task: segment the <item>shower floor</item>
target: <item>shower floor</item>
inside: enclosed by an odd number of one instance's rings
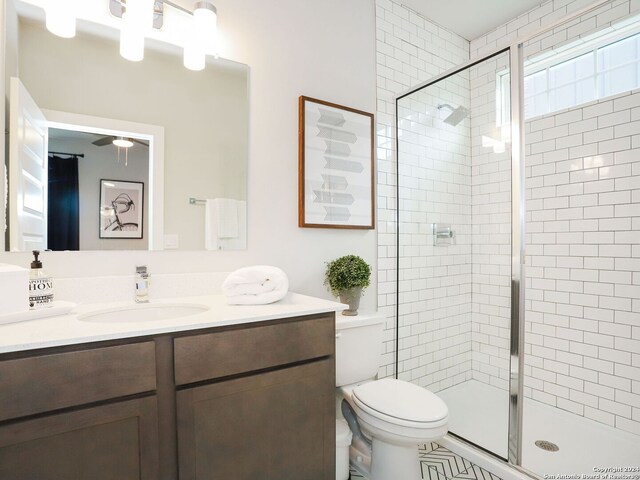
[[[574,474],[594,474],[594,467],[640,467],[640,436],[618,430],[591,420],[530,399],[525,399],[523,423],[523,467],[539,475]],[[470,380],[437,393],[448,404],[450,417],[449,431],[503,457],[507,457],[508,405],[508,395],[506,391],[474,380]],[[546,452],[533,444],[538,440],[545,440],[555,443],[560,449],[556,452]]]

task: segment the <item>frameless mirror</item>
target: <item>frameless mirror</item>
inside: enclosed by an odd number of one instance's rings
[[[37,0],[6,0],[5,50],[6,164],[9,189],[6,211],[5,250],[26,251],[33,249],[70,250],[134,250],[138,249],[221,250],[246,248],[248,125],[248,66],[208,56],[205,70],[194,72],[183,67],[182,48],[155,40],[146,40],[144,60],[137,62],[126,61],[119,54],[118,30],[106,25],[79,19],[75,38],[60,38],[45,30],[44,12]],[[104,0],[104,7],[108,13],[109,1]]]

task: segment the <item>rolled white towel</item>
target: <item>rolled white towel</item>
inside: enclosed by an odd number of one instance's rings
[[[260,266],[245,267],[235,271],[228,276],[223,283],[222,290],[227,299],[228,303],[232,304],[255,305],[273,303],[285,297],[288,291],[289,284],[287,275],[280,269],[276,267],[260,265]]]

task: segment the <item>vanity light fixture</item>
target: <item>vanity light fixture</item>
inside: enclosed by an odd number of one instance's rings
[[[184,21],[183,43],[183,65],[190,70],[199,71],[205,68],[207,54],[216,55],[217,47],[217,9],[209,0],[199,0],[195,2],[193,12],[169,0],[109,0],[109,10],[113,16],[124,19],[120,34],[120,52],[123,57],[132,61],[141,61],[144,56],[144,42],[145,34],[153,28],[159,29],[163,27],[166,12],[164,7],[169,7],[188,16]]]
[[[47,30],[52,33],[60,37],[67,38],[71,38],[75,36],[76,32],[76,11],[75,7],[76,0],[47,0],[44,5],[46,18],[45,21]]]
[[[144,57],[144,42],[146,33],[153,25],[154,10],[155,0],[126,0],[123,4],[124,9],[122,15],[123,23],[120,34],[120,52],[121,56],[130,61],[141,61]]]

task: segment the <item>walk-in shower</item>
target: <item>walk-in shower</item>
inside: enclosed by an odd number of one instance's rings
[[[562,19],[509,47],[468,63],[420,85],[397,98],[398,287],[396,372],[399,377],[439,393],[450,408],[450,432],[464,441],[537,475],[593,474],[595,468],[640,467],[640,14],[638,1],[615,0],[584,9],[569,19]],[[436,225],[448,225],[450,241],[438,242]]]

